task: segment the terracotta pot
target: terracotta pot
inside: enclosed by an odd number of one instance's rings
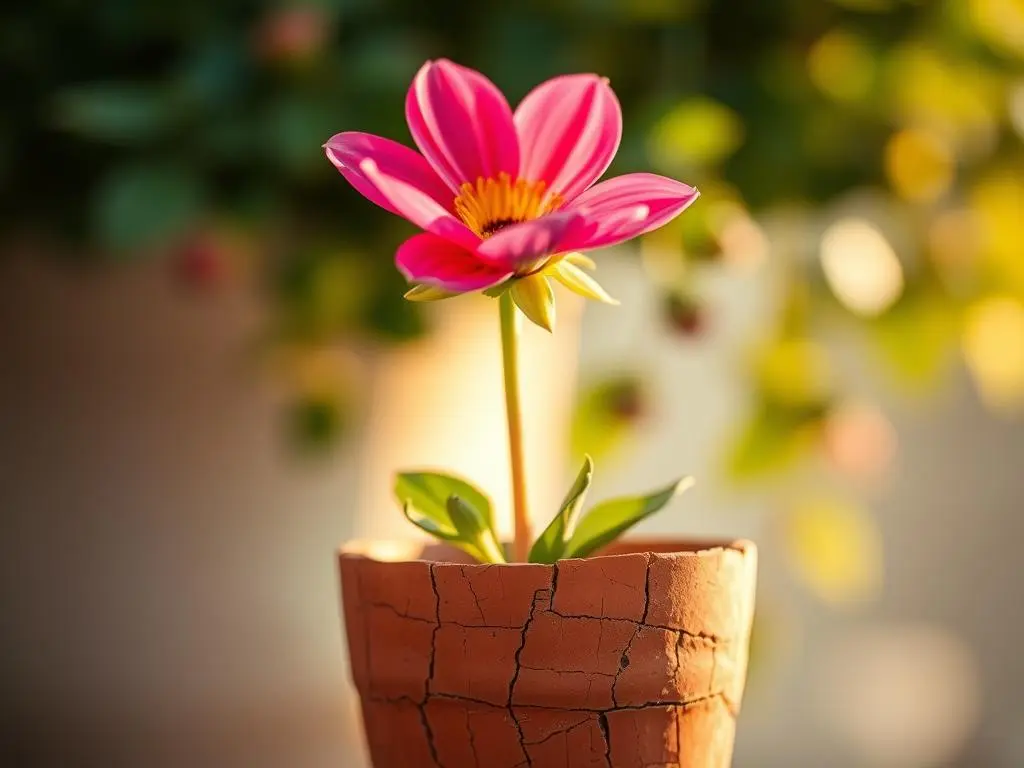
[[[747,541],[725,542],[625,542],[593,558],[564,560],[554,565],[473,565],[442,547],[387,542],[351,544],[340,553],[343,600],[353,678],[359,693],[370,752],[375,768],[547,768],[686,766],[694,768],[725,768],[731,761],[736,718],[744,686],[756,580],[756,548]]]

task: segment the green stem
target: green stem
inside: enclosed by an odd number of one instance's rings
[[[532,537],[526,494],[526,483],[518,363],[519,319],[510,292],[506,291],[500,295],[500,316],[505,395],[509,441],[514,520],[513,560],[524,563],[528,558]]]

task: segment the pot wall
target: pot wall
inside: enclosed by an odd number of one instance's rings
[[[512,768],[516,766],[591,767],[691,766],[722,768],[730,765],[736,718],[743,692],[756,580],[756,549],[748,541],[678,546],[676,552],[627,552],[549,565],[488,565],[405,559],[435,552],[390,550],[391,563],[371,556],[364,545],[346,549],[339,558],[353,679],[360,694],[367,740],[375,766]]]

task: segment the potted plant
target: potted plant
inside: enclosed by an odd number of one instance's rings
[[[343,602],[352,668],[374,765],[509,768],[516,766],[729,766],[736,718],[743,691],[756,579],[756,550],[751,542],[619,541],[620,534],[661,508],[692,483],[687,477],[644,496],[609,500],[582,511],[594,469],[588,457],[549,525],[534,540],[526,501],[517,346],[523,317],[552,332],[556,314],[551,279],[588,298],[615,303],[588,273],[595,264],[580,251],[614,245],[664,225],[698,198],[695,188],[654,174],[630,174],[596,184],[617,151],[621,133],[621,111],[607,80],[591,75],[562,76],[538,86],[513,112],[501,92],[481,74],[444,60],[425,63],[414,80],[406,101],[406,118],[421,154],[387,139],[356,132],[339,133],[325,144],[327,156],[359,193],[424,229],[397,248],[396,264],[412,285],[405,298],[431,302],[480,291],[499,302],[515,536],[508,548],[497,538],[491,500],[467,480],[436,471],[400,472],[394,491],[407,519],[440,541],[429,546],[416,542],[352,542],[339,553]]]

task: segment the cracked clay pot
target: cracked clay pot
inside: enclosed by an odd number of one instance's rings
[[[344,547],[340,555],[343,600],[353,680],[359,692],[369,749],[375,768],[647,768],[652,767],[727,768],[731,762],[736,717],[744,687],[756,581],[756,549],[750,542],[626,542],[592,558],[563,560],[555,564],[469,564],[452,550],[417,543],[361,542]]]

